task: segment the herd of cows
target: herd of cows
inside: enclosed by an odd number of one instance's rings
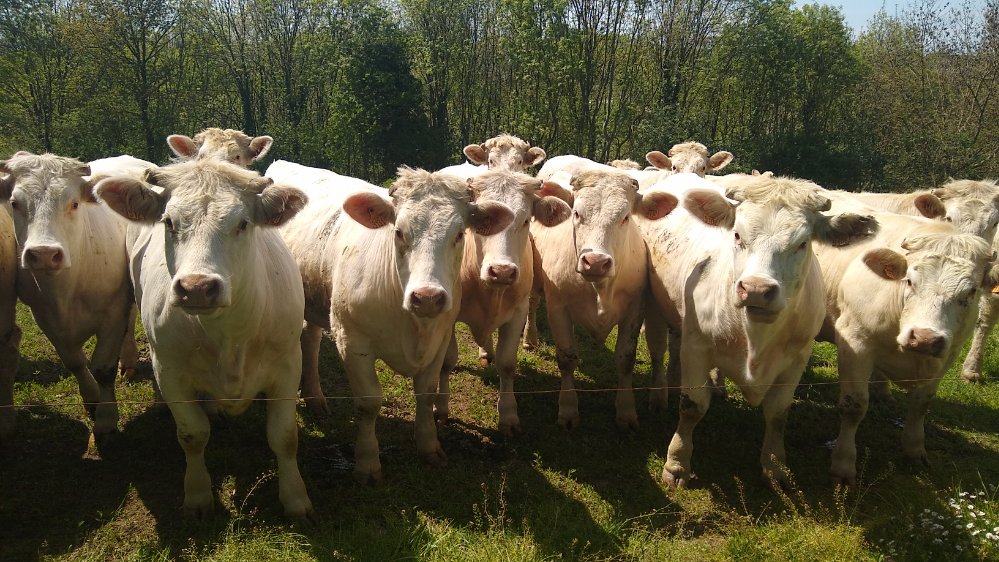
[[[535,309],[543,296],[561,375],[557,421],[568,428],[581,420],[573,380],[577,360],[574,325],[601,343],[616,326],[616,422],[624,429],[638,424],[631,378],[643,322],[652,360],[651,407],[666,408],[668,388],[679,392],[679,420],[661,477],[671,486],[687,486],[692,474],[692,432],[727,377],[739,387],[750,405],[762,405],[766,427],[760,459],[764,474],[778,484],[787,480],[783,427],[815,338],[837,343],[841,424],[830,471],[835,480],[851,484],[857,475],[855,434],[872,394],[884,393],[890,380],[909,390],[909,409],[901,439],[905,456],[925,461],[924,416],[940,380],[973,331],[975,340],[965,363],[964,378],[979,380],[984,342],[999,313],[999,266],[994,269],[999,187],[994,181],[951,181],[940,188],[904,194],[848,193],[768,173],[707,175],[725,167],[734,156],[691,142],[647,154],[649,169],[627,160],[603,164],[571,155],[550,158],[534,177],[524,172],[547,158],[543,150],[507,134],[464,148],[470,163],[433,172],[403,167],[389,190],[348,176],[278,160],[262,176],[246,167],[269,151],[273,139],[210,128],[193,138],[174,134],[166,140],[178,159],[162,167],[126,155],[84,163],[71,158],[18,152],[0,164],[0,260],[0,446],[14,436],[13,388],[20,335],[14,312],[17,297],[25,303],[69,370],[75,375],[96,436],[117,430],[116,375],[134,373],[138,357],[133,332],[137,313],[146,331],[157,387],[173,416],[186,461],[183,507],[197,516],[211,512],[215,502],[203,455],[211,429],[206,409],[238,414],[262,393],[267,400],[267,439],[278,460],[279,498],[288,516],[309,519],[314,511],[297,465],[296,400],[300,392],[310,410],[328,410],[318,379],[322,330],[330,331],[348,376],[356,411],[355,477],[364,482],[382,479],[375,423],[383,400],[375,360],[414,379],[416,450],[430,465],[446,463],[436,424],[448,420],[448,375],[459,359],[453,324],[468,324],[483,365],[494,364],[499,374],[499,429],[508,434],[521,429],[514,386],[518,348],[538,345]],[[95,335],[97,344],[88,363],[82,345]]]

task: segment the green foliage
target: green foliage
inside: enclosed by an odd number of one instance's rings
[[[161,163],[169,155],[163,138],[170,133],[192,134],[207,126],[235,127],[277,139],[271,155],[382,182],[401,164],[431,167],[462,161],[461,148],[503,132],[516,134],[554,154],[574,153],[602,161],[626,156],[640,161],[644,153],[690,139],[736,154],[733,170],[763,169],[810,178],[826,186],[891,190],[937,184],[949,177],[998,177],[999,3],[989,0],[984,12],[971,0],[952,6],[929,0],[891,17],[882,10],[858,37],[846,26],[838,8],[779,0],[610,0],[602,3],[567,0],[173,0],[29,0],[0,0],[0,153],[46,150],[90,159],[128,152]]]

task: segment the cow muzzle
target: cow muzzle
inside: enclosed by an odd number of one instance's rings
[[[577,271],[588,281],[597,281],[608,277],[613,273],[614,259],[609,255],[601,252],[585,251],[579,255],[577,266]]]
[[[780,285],[772,279],[751,276],[738,280],[736,284],[736,291],[738,299],[737,305],[745,308],[747,315],[751,320],[765,322],[773,322],[782,310],[784,304],[780,298]]]
[[[446,310],[448,302],[447,293],[442,287],[424,286],[412,290],[408,295],[407,299],[410,312],[419,317],[429,318],[437,316]]]
[[[22,267],[37,272],[54,272],[68,267],[68,262],[65,252],[61,246],[53,245],[46,246],[34,246],[26,247],[22,255]]]
[[[223,281],[219,275],[189,274],[175,279],[173,284],[174,298],[174,304],[181,307],[190,314],[203,314],[213,311],[218,308],[228,305],[224,290]]]
[[[490,285],[505,286],[512,285],[519,277],[519,269],[517,265],[510,263],[493,263],[488,266],[484,273],[483,281]]]
[[[947,346],[947,338],[935,330],[924,328],[913,328],[902,338],[900,338],[900,342],[904,350],[925,354],[934,357],[940,357],[944,352]]]

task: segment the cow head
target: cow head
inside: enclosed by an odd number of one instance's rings
[[[176,156],[180,159],[188,160],[195,159],[211,159],[225,161],[245,167],[266,155],[273,143],[272,137],[266,136],[250,137],[241,131],[230,129],[208,128],[195,135],[193,139],[184,135],[171,135],[167,137],[167,143]]]
[[[724,197],[714,189],[692,189],[686,193],[684,207],[704,223],[730,230],[733,256],[735,305],[745,309],[748,320],[768,323],[775,321],[788,302],[796,295],[805,279],[813,257],[810,245],[811,241],[841,245],[869,236],[876,230],[876,222],[872,217],[846,213],[828,217],[821,212],[830,209],[830,201],[822,195],[818,186],[801,180],[746,175],[740,182],[729,186]]]
[[[720,151],[710,156],[706,147],[702,144],[695,142],[687,142],[674,145],[666,155],[659,151],[651,151],[646,155],[647,161],[658,169],[669,171],[673,173],[691,173],[701,176],[718,171],[728,165],[733,160],[733,155],[726,151]]]
[[[935,357],[947,357],[958,334],[966,333],[977,317],[978,291],[983,287],[995,287],[997,280],[992,268],[995,256],[988,243],[975,235],[946,233],[922,235],[906,239],[901,245],[905,255],[884,247],[869,251],[862,258],[865,265],[876,274],[886,280],[896,282],[902,297],[902,309],[899,319],[899,333],[896,340],[902,350],[925,354]]]
[[[471,144],[465,147],[463,151],[465,155],[473,164],[486,165],[491,169],[505,170],[521,172],[530,167],[538,164],[545,159],[546,155],[545,151],[539,147],[532,147],[525,141],[517,137],[505,133],[487,140],[481,144]]]
[[[632,214],[643,216],[650,220],[658,220],[669,214],[678,204],[677,198],[671,194],[659,191],[643,194],[638,191],[638,182],[624,173],[599,170],[587,170],[573,176],[571,197],[552,182],[546,182],[541,191],[546,195],[561,196],[572,200],[573,241],[576,254],[576,270],[587,281],[596,283],[613,278],[616,274],[615,255],[622,253],[627,242],[626,230],[636,228],[630,221]]]
[[[399,169],[399,175],[386,197],[374,190],[351,194],[343,203],[343,209],[351,218],[368,228],[377,229],[391,224],[394,235],[395,262],[403,294],[402,307],[419,317],[432,318],[452,309],[454,298],[454,291],[463,254],[466,227],[483,236],[490,236],[505,229],[514,218],[513,212],[503,204],[494,202],[473,203],[471,193],[465,181],[454,176],[403,167]]]
[[[154,235],[163,238],[167,268],[172,274],[172,304],[191,314],[211,314],[234,302],[233,296],[251,289],[257,281],[249,277],[248,266],[256,260],[257,229],[280,226],[292,218],[307,202],[306,195],[297,189],[278,185],[254,172],[223,162],[202,160],[179,163],[147,171],[145,181],[124,177],[113,177],[100,180],[95,189],[98,198],[127,220],[154,225]]]
[[[999,194],[990,200],[974,199],[960,200],[962,199],[951,200],[945,203],[946,208],[945,221],[951,223],[958,232],[979,236],[990,241],[994,239],[999,225]]]
[[[8,174],[0,183],[0,196],[10,202],[20,256],[20,267],[37,272],[55,273],[72,266],[73,253],[79,248],[79,241],[83,239],[86,219],[81,216],[83,207],[94,202],[91,183],[84,178],[90,174],[90,166],[75,159],[47,154],[37,155],[22,151],[5,161],[0,161],[0,172]]]
[[[491,171],[468,180],[477,203],[492,202],[502,203],[513,212],[514,217],[510,225],[501,231],[490,236],[484,236],[472,229],[474,243],[466,246],[466,253],[470,250],[477,253],[475,263],[481,263],[479,274],[480,280],[490,286],[504,286],[513,284],[519,277],[523,267],[532,267],[530,263],[519,263],[529,245],[530,224],[532,217],[545,226],[552,227],[568,219],[572,211],[567,203],[557,197],[547,196],[541,193],[542,184],[540,180],[524,174],[506,171]]]

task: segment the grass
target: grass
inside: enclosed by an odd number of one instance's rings
[[[333,416],[323,419],[301,409],[299,464],[320,518],[317,527],[301,528],[284,519],[277,496],[276,463],[266,443],[262,405],[214,427],[206,456],[219,502],[216,517],[201,523],[184,518],[181,509],[184,460],[167,410],[153,406],[150,381],[119,383],[122,431],[94,452],[76,386],[22,306],[18,315],[24,334],[14,402],[19,405],[17,443],[0,457],[0,560],[483,560],[975,560],[999,557],[999,385],[966,386],[952,368],[931,407],[926,435],[931,468],[910,467],[901,460],[899,423],[905,412],[905,394],[896,391],[897,402],[874,405],[858,432],[861,472],[859,487],[845,492],[833,490],[828,477],[829,446],[838,429],[835,349],[819,344],[791,412],[787,433],[788,462],[797,482],[786,494],[774,493],[760,475],[759,454],[764,424],[759,410],[748,406],[733,387],[728,402],[714,403],[695,433],[694,465],[700,487],[672,492],[659,482],[665,450],[677,423],[676,404],[664,413],[647,410],[647,391],[637,391],[641,429],[622,433],[614,424],[613,392],[580,393],[581,428],[565,433],[556,423],[558,374],[551,345],[521,355],[518,402],[525,433],[506,439],[496,429],[495,401],[499,380],[493,368],[480,369],[467,330],[458,331],[463,360],[452,377],[452,422],[439,433],[450,463],[440,470],[420,465],[414,448],[412,383],[381,367],[385,399],[378,431],[386,480],[378,487],[358,486],[351,477],[354,430],[349,399],[332,399]],[[616,386],[611,353],[581,336],[578,388],[595,391]],[[336,354],[327,341],[321,351],[326,394],[343,398],[350,394]],[[644,343],[640,344],[635,386],[648,385],[649,361]],[[999,376],[999,355],[993,345],[988,352],[985,372]]]

